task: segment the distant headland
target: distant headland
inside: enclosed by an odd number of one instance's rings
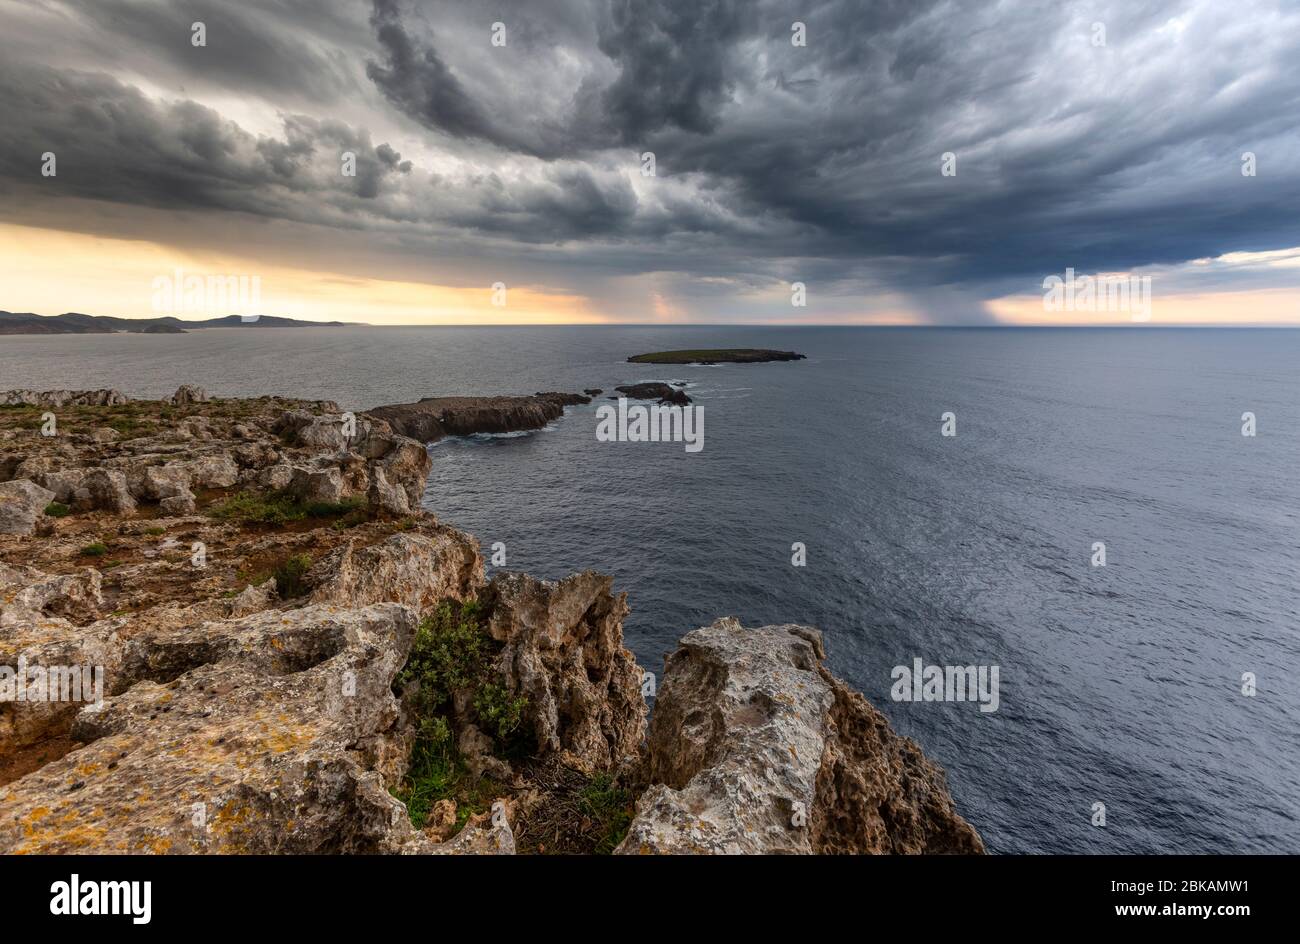
[[[683,365],[687,364],[754,363],[806,359],[806,355],[793,352],[762,349],[691,349],[642,354],[629,357],[628,362],[637,363]]]
[[[344,326],[350,323],[336,321],[326,322],[307,321],[275,316],[263,316],[247,320],[237,315],[190,321],[170,316],[147,318],[127,318],[70,313],[52,316],[4,311],[0,311],[0,335],[33,334],[37,335],[131,333],[156,334],[174,334],[196,329],[219,327],[307,327]]]

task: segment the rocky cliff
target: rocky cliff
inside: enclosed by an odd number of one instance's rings
[[[432,443],[446,436],[512,432],[539,429],[563,415],[563,407],[590,402],[590,397],[579,394],[553,392],[524,396],[446,397],[429,398],[413,403],[382,406],[369,411],[370,415],[385,422],[397,432],[425,443]]]
[[[817,631],[792,625],[745,630],[729,619],[688,634],[666,664],[649,733],[642,672],[621,639],[628,603],[607,577],[590,571],[553,583],[514,573],[486,580],[477,542],[419,507],[430,465],[424,446],[406,435],[558,417],[567,395],[542,394],[505,407],[461,404],[350,416],[331,403],[278,399],[218,400],[185,386],[164,401],[133,401],[114,391],[9,392],[0,409],[0,852],[376,852],[414,854],[550,852],[979,852],[981,840],[954,810],[940,771],[863,699],[827,672]]]

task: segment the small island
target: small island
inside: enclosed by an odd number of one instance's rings
[[[667,365],[682,365],[691,364],[710,365],[722,363],[757,363],[806,359],[806,355],[793,352],[762,349],[693,349],[642,354],[629,357],[627,362]]]

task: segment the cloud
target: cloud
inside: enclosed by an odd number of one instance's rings
[[[473,100],[431,44],[418,42],[408,35],[401,20],[397,0],[374,0],[374,10],[371,20],[379,43],[385,54],[384,65],[372,61],[367,64],[367,74],[396,106],[429,126],[455,135],[494,141],[500,136],[487,116]]]
[[[798,278],[824,299],[894,292],[929,320],[976,323],[989,317],[983,300],[1033,289],[1049,272],[1134,269],[1300,245],[1300,136],[1287,106],[1300,99],[1300,11],[1281,0],[1102,0],[1089,4],[893,0],[865,5],[849,0],[505,0],[489,9],[471,0],[309,4],[304,0],[255,0],[230,10],[182,0],[174,4],[52,2],[18,14],[0,42],[0,186],[12,194],[65,194],[136,206],[239,213],[370,237],[415,260],[450,242],[498,267],[547,268],[556,284],[636,284],[655,273],[660,311],[684,302],[666,294],[695,280],[764,291]],[[188,48],[189,20],[206,19],[210,45]],[[53,30],[63,38],[42,62],[31,40]],[[39,154],[59,153],[59,179],[39,178]],[[1242,281],[1258,270],[1213,266],[1205,277]],[[358,154],[355,179],[338,172],[344,150]],[[640,175],[642,151],[655,152],[657,176]],[[790,43],[795,20],[806,25],[807,46]],[[504,48],[489,43],[497,20],[508,30]],[[956,155],[956,177],[939,172],[944,153]],[[1244,153],[1255,155],[1256,176],[1241,174]],[[1105,25],[1105,45],[1095,45],[1094,22]]]

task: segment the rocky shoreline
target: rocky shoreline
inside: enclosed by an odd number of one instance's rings
[[[426,443],[435,442],[447,436],[470,435],[480,433],[503,433],[539,429],[563,415],[564,406],[590,403],[591,396],[569,393],[538,393],[533,396],[495,396],[426,398],[414,403],[381,406],[368,411],[369,415],[388,424],[394,432]]]
[[[644,674],[621,640],[628,602],[608,577],[588,570],[554,583],[515,573],[486,578],[477,541],[419,507],[432,460],[422,444],[445,435],[538,428],[595,393],[429,400],[346,415],[333,403],[269,397],[221,400],[184,386],[165,401],[136,401],[111,390],[0,393],[0,694],[15,695],[19,665],[47,690],[85,681],[80,699],[0,699],[0,852],[403,853],[609,852],[636,853],[983,852],[977,832],[956,813],[941,770],[826,668],[820,633],[801,626],[746,628],[727,618],[687,634],[656,678]],[[644,695],[658,684],[652,720]],[[89,697],[98,678],[103,702]]]

